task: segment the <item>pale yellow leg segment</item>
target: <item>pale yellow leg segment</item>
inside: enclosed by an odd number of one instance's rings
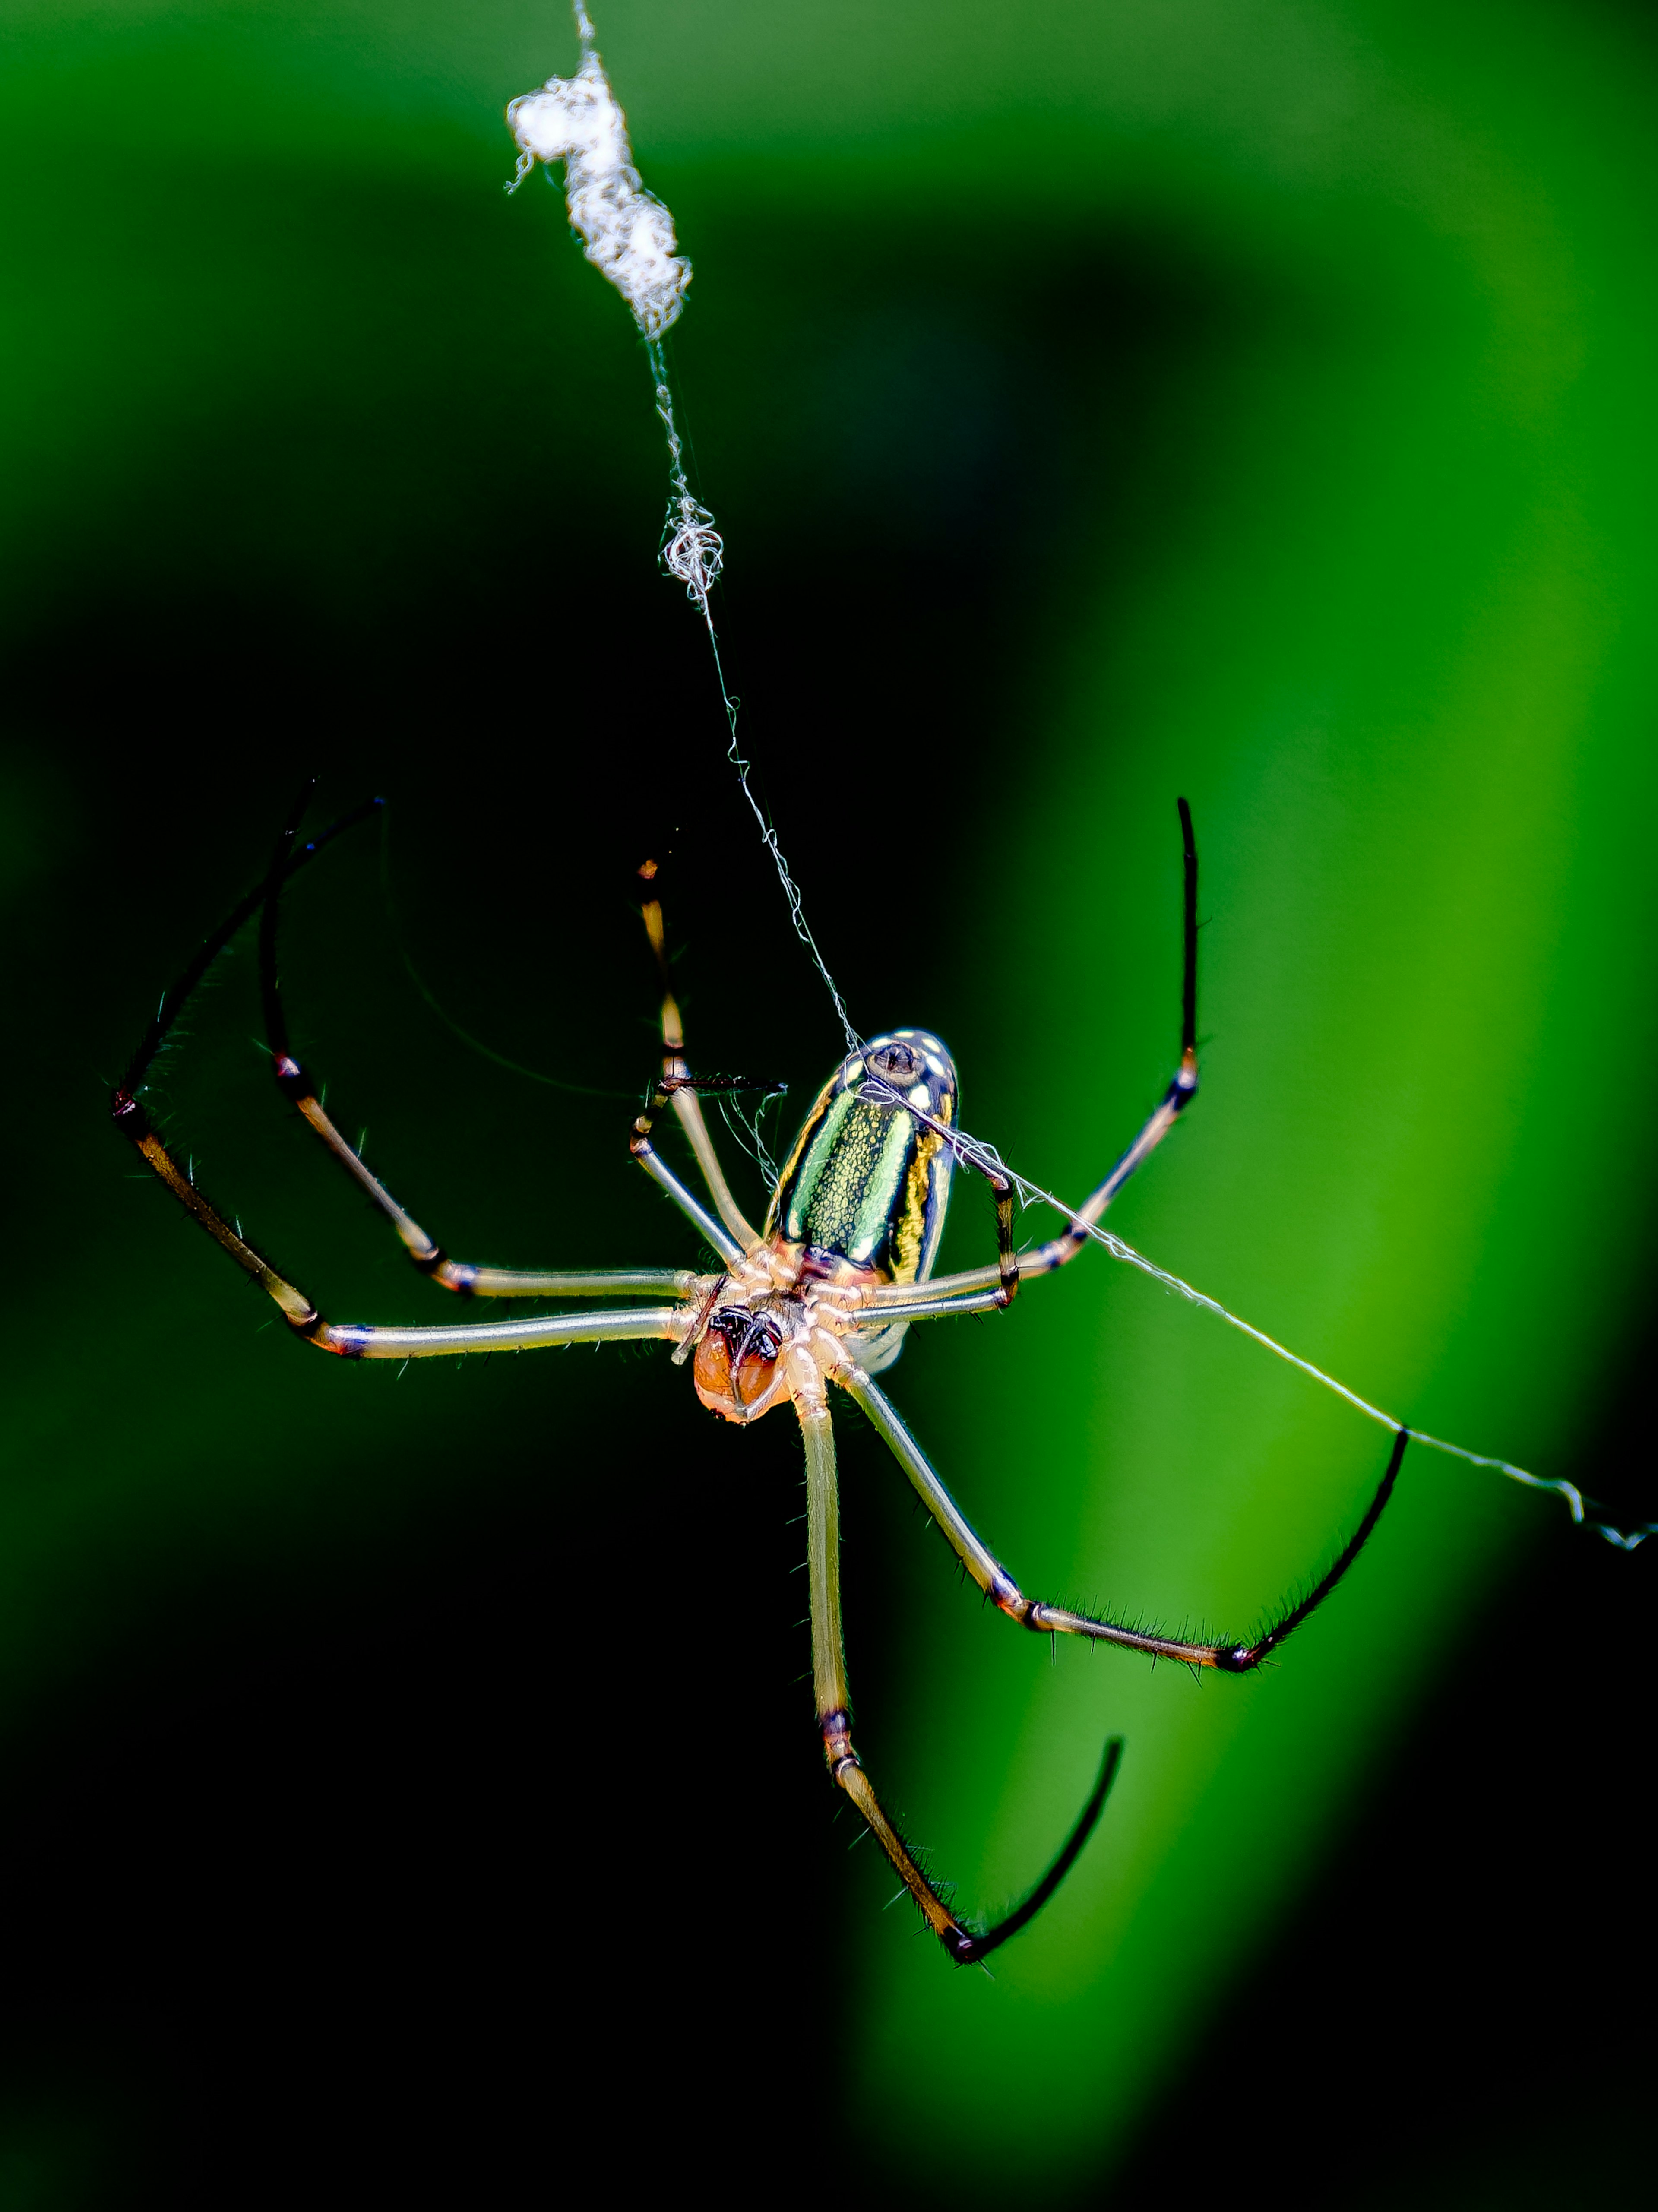
[[[848,1364],[836,1371],[835,1378],[858,1402],[906,1473],[918,1495],[967,1571],[1000,1612],[1020,1626],[1042,1635],[1067,1634],[1118,1645],[1151,1656],[1235,1674],[1252,1671],[1321,1603],[1345,1576],[1375,1528],[1396,1484],[1409,1431],[1399,1430],[1386,1472],[1357,1531],[1309,1595],[1281,1615],[1266,1632],[1250,1641],[1196,1642],[1165,1638],[1029,1598],[978,1535],[948,1492],[891,1402],[868,1376]]]
[[[690,1073],[683,1058],[684,1037],[680,1010],[670,987],[665,933],[660,902],[653,897],[645,899],[641,911],[648,938],[665,983],[660,1024],[665,1050],[661,1075],[673,1109],[689,1140],[721,1222],[746,1253],[752,1250],[760,1240],[732,1194],[695,1089],[683,1087]],[[648,882],[656,873],[654,863],[647,863],[639,872]]]
[[[348,1174],[391,1224],[416,1267],[440,1286],[463,1295],[510,1297],[598,1297],[656,1291],[683,1297],[696,1279],[694,1271],[665,1269],[602,1270],[519,1270],[487,1267],[452,1259],[386,1188],[329,1117],[297,1062],[284,1054],[274,1062],[278,1085]]]
[[[201,1192],[153,1130],[141,1105],[124,1092],[115,1103],[114,1121],[154,1173],[197,1222],[276,1304],[294,1333],[315,1347],[349,1358],[401,1359],[482,1352],[531,1350],[567,1344],[677,1338],[687,1326],[688,1308],[684,1304],[630,1310],[605,1310],[457,1327],[411,1328],[328,1322],[302,1291],[272,1266]]]
[[[790,1372],[806,1458],[808,1561],[814,1693],[826,1761],[833,1779],[853,1802],[904,1883],[927,1923],[953,1957],[969,1956],[975,1939],[944,1904],[893,1823],[886,1817],[852,1742],[849,1689],[843,1651],[839,1578],[838,1491],[831,1419],[816,1370],[803,1362]]]

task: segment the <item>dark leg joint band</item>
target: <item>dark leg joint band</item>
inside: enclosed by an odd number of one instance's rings
[[[115,1126],[121,1133],[135,1142],[139,1142],[151,1133],[151,1124],[144,1109],[130,1092],[118,1089],[112,1097],[112,1116]]]
[[[832,1778],[838,1782],[846,1772],[860,1768],[861,1764],[852,1747],[850,1714],[844,1709],[836,1709],[819,1717],[819,1724],[825,1755]]]

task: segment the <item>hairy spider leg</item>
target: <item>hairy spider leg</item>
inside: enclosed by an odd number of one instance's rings
[[[599,1297],[658,1291],[683,1297],[696,1279],[694,1271],[655,1268],[592,1271],[513,1270],[454,1261],[397,1200],[340,1132],[321,1104],[314,1081],[293,1051],[278,979],[277,947],[281,890],[293,871],[292,854],[304,802],[278,837],[267,878],[259,933],[260,985],[272,1075],[279,1089],[354,1182],[392,1224],[416,1270],[445,1290],[464,1296]]]
[[[631,1155],[698,1231],[727,1269],[740,1264],[746,1254],[720,1222],[711,1215],[671,1171],[651,1142],[655,1117],[677,1093],[660,1079],[648,1103],[634,1121],[629,1141]]]
[[[568,1343],[676,1338],[686,1325],[683,1304],[636,1310],[600,1309],[593,1312],[455,1327],[402,1327],[330,1322],[299,1286],[276,1268],[203,1194],[155,1131],[143,1107],[129,1095],[118,1091],[113,1109],[114,1124],[187,1212],[275,1302],[295,1334],[320,1349],[350,1358],[398,1358],[502,1350],[529,1350]]]
[[[1158,1657],[1235,1674],[1250,1672],[1284,1641],[1340,1583],[1370,1538],[1395,1486],[1409,1435],[1406,1428],[1397,1431],[1385,1473],[1356,1532],[1308,1596],[1280,1615],[1265,1632],[1253,1641],[1194,1642],[1158,1636],[1027,1597],[971,1527],[890,1400],[874,1382],[848,1363],[835,1376],[861,1407],[906,1473],[919,1496],[971,1577],[1004,1614],[1018,1625],[1042,1634],[1066,1633],[1124,1647]]]
[[[814,1694],[825,1759],[832,1778],[855,1806],[948,1955],[958,1966],[979,1962],[1025,1926],[1050,1899],[1079,1856],[1101,1815],[1121,1756],[1121,1739],[1108,1741],[1100,1777],[1061,1851],[1035,1888],[1001,1921],[981,1931],[967,1925],[947,1905],[883,1808],[853,1743],[850,1692],[845,1661],[840,1595],[838,1494],[832,1420],[817,1370],[809,1361],[793,1361],[789,1378],[806,1452],[808,1565]]]
[[[990,1184],[993,1198],[998,1249],[994,1289],[979,1298],[968,1310],[986,1309],[1002,1310],[1011,1304],[1020,1286],[1020,1262],[1014,1242],[1012,1182],[1009,1177],[987,1167],[982,1170]],[[962,1307],[947,1302],[940,1311],[960,1311]]]
[[[158,1053],[191,997],[231,939],[262,906],[270,885],[267,876],[237,903],[220,925],[207,938],[163,997],[121,1080],[118,1093],[137,1096]],[[383,802],[374,797],[345,813],[311,839],[287,862],[284,875],[298,873],[339,836],[372,816]],[[307,803],[312,786],[307,782],[304,799]]]
[[[751,1087],[742,1077],[692,1077],[683,1058],[684,1036],[679,1009],[670,986],[661,905],[653,896],[642,902],[642,917],[664,984],[661,1025],[665,1051],[661,1069],[649,1100],[634,1122],[629,1142],[632,1155],[695,1225],[728,1270],[760,1249],[762,1240],[743,1214],[732,1193],[700,1105],[697,1091],[736,1091]],[[720,1217],[716,1221],[674,1176],[652,1142],[656,1117],[670,1105],[685,1131]],[[692,1325],[675,1351],[674,1364],[682,1365],[691,1354],[720,1291],[718,1280],[710,1286]],[[655,864],[648,861],[639,872],[647,884],[655,874]]]
[[[1076,1257],[1092,1241],[1088,1228],[1098,1222],[1124,1184],[1164,1139],[1199,1091],[1199,1076],[1196,1037],[1198,860],[1189,805],[1182,796],[1177,802],[1183,840],[1182,1015],[1181,1054],[1177,1071],[1162,1100],[1101,1185],[1085,1200],[1071,1227],[1031,1252],[1011,1253],[1011,1190],[997,1192],[998,1265],[935,1278],[925,1285],[886,1287],[871,1293],[868,1304],[876,1310],[914,1320],[997,1309],[1010,1303],[1009,1269],[1013,1268],[1014,1284],[1054,1272]],[[1007,1292],[1006,1296],[983,1296],[993,1286]]]
[[[860,1309],[877,1319],[902,1319],[903,1322],[1005,1310],[1011,1297],[999,1281],[988,1288],[948,1288],[950,1283],[981,1282],[984,1275],[993,1275],[993,1271],[986,1268],[972,1277],[941,1278],[921,1285],[878,1285],[864,1291]]]
[[[762,1240],[744,1216],[730,1188],[683,1057],[684,1036],[680,1010],[671,984],[661,903],[653,894],[642,902],[641,916],[660,974],[664,993],[660,1020],[665,1054],[661,1071],[662,1084],[689,1142],[721,1222],[745,1253],[753,1251]],[[638,873],[648,885],[657,872],[655,862],[647,861]]]
[[[295,853],[298,814],[284,828],[277,857],[257,889],[245,896],[203,943],[162,1001],[111,1101],[114,1125],[186,1212],[276,1304],[293,1332],[318,1347],[349,1357],[404,1358],[477,1351],[535,1349],[563,1343],[677,1338],[685,1328],[683,1304],[451,1328],[413,1328],[329,1322],[301,1288],[270,1261],[201,1191],[156,1132],[139,1097],[150,1066],[213,963],[264,901],[344,830],[366,818],[379,802],[372,801],[342,817]],[[556,1279],[570,1294],[613,1295],[621,1289],[682,1289],[698,1279],[686,1271],[655,1270],[632,1273],[513,1279],[542,1285]],[[343,1145],[340,1149],[365,1178],[361,1162]]]

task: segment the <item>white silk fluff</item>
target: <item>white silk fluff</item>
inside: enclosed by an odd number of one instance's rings
[[[689,261],[677,253],[672,216],[666,207],[644,188],[632,161],[625,118],[596,53],[589,47],[574,78],[551,77],[542,89],[515,99],[507,109],[507,120],[519,149],[519,183],[536,161],[565,164],[565,193],[570,223],[583,240],[586,257],[623,295],[644,336],[656,339],[677,319],[692,272]]]

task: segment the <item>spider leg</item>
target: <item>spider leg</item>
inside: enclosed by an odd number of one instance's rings
[[[926,1310],[919,1312],[905,1305],[905,1285],[872,1295],[870,1304],[878,1310],[918,1320],[952,1312],[986,1310],[1009,1304],[1020,1282],[1053,1272],[1072,1260],[1091,1242],[1087,1227],[1097,1223],[1124,1184],[1163,1140],[1198,1092],[1199,1079],[1196,1035],[1198,861],[1189,805],[1183,797],[1177,801],[1183,838],[1183,958],[1181,1049],[1177,1071],[1165,1095],[1108,1176],[1078,1210],[1077,1222],[1033,1251],[1013,1255],[1011,1188],[996,1188],[999,1250],[998,1265],[933,1279],[928,1285],[914,1286]],[[979,1295],[993,1287],[1005,1295],[987,1300]]]
[[[995,1271],[986,1269],[969,1277],[932,1279],[914,1285],[881,1285],[864,1291],[859,1311],[871,1315],[871,1326],[898,1321],[909,1322],[1004,1310],[1012,1296],[995,1277]],[[951,1287],[963,1282],[978,1284],[986,1274],[991,1277],[993,1287]]]
[[[328,1322],[301,1288],[276,1269],[203,1194],[152,1127],[142,1104],[125,1091],[116,1093],[114,1121],[156,1176],[197,1222],[276,1303],[295,1334],[320,1349],[350,1358],[401,1358],[493,1350],[525,1350],[568,1343],[675,1338],[683,1331],[687,1310],[683,1304],[632,1310],[608,1310],[461,1327],[409,1328]]]
[[[690,1270],[642,1269],[620,1271],[517,1270],[485,1267],[452,1259],[386,1188],[336,1126],[320,1103],[313,1080],[292,1050],[279,982],[276,953],[281,890],[293,868],[292,854],[300,830],[297,813],[280,834],[268,874],[259,932],[260,984],[272,1074],[277,1087],[352,1180],[391,1224],[416,1270],[442,1288],[466,1297],[605,1297],[653,1291],[683,1296],[696,1278]]]
[[[654,1118],[670,1097],[677,1099],[682,1094],[677,1091],[665,1093],[659,1083],[650,1102],[635,1121],[629,1139],[631,1155],[698,1231],[707,1243],[719,1255],[727,1269],[739,1265],[745,1253],[720,1221],[713,1218],[666,1164],[650,1141]]]
[[[447,1329],[411,1330],[326,1322],[306,1293],[265,1258],[205,1196],[155,1130],[140,1097],[155,1058],[216,958],[263,904],[269,913],[277,889],[342,831],[367,817],[378,801],[358,807],[295,852],[298,825],[311,790],[308,784],[266,875],[210,934],[164,998],[111,1101],[113,1124],[188,1213],[276,1303],[292,1329],[318,1347],[355,1357],[410,1357],[474,1350],[534,1348],[544,1344],[677,1335],[684,1328],[681,1305]],[[684,1271],[644,1270],[606,1274],[509,1277],[512,1285],[604,1295],[650,1288],[685,1293],[698,1279]],[[401,1212],[328,1124],[337,1153],[390,1212]],[[277,1042],[286,1045],[275,988],[272,927],[268,1011],[276,1012]],[[480,1271],[497,1277],[489,1287],[499,1290],[505,1271]]]
[[[1198,929],[1198,858],[1189,805],[1183,796],[1177,800],[1183,848],[1182,923],[1182,1000],[1181,1054],[1176,1072],[1162,1101],[1107,1176],[1078,1210],[1078,1223],[1018,1261],[1020,1277],[1039,1275],[1056,1269],[1075,1257],[1090,1241],[1084,1225],[1097,1223],[1126,1182],[1161,1144],[1199,1091],[1199,1078],[1196,1032]]]
[[[832,1422],[816,1368],[803,1363],[791,1369],[791,1382],[805,1443],[806,1462],[808,1554],[814,1692],[825,1758],[832,1779],[853,1803],[950,1959],[959,1966],[979,1961],[1026,1925],[1051,1898],[1084,1846],[1102,1810],[1121,1755],[1121,1739],[1108,1743],[1100,1778],[1061,1851],[1036,1887],[1002,1920],[982,1930],[969,1927],[945,1903],[881,1804],[852,1742],[850,1694],[844,1656],[839,1581],[838,1492]]]
[[[1006,1176],[987,1170],[993,1197],[998,1250],[994,1279],[997,1288],[987,1297],[976,1293],[975,1304],[967,1310],[1002,1310],[1011,1304],[1020,1286],[1021,1261],[1014,1243],[1012,1182]],[[950,1304],[939,1310],[962,1310],[958,1305]],[[929,1313],[909,1317],[931,1317]]]
[[[1306,1598],[1280,1615],[1269,1629],[1254,1641],[1193,1642],[1158,1636],[1027,1597],[964,1517],[890,1400],[861,1370],[847,1366],[836,1370],[835,1377],[861,1407],[911,1480],[913,1486],[968,1572],[1000,1611],[1019,1625],[1037,1632],[1071,1634],[1235,1674],[1252,1671],[1317,1608],[1343,1579],[1368,1540],[1393,1492],[1404,1456],[1408,1431],[1397,1431],[1386,1471],[1359,1525],[1334,1562]]]
[[[660,1024],[665,1050],[661,1074],[673,1109],[690,1144],[721,1222],[746,1253],[761,1241],[732,1195],[683,1056],[684,1037],[680,1010],[671,987],[660,902],[652,896],[642,902],[642,919],[661,974],[664,989]]]
[[[528,1351],[575,1343],[591,1344],[675,1339],[684,1327],[685,1308],[676,1305],[642,1309],[601,1309],[583,1313],[529,1317],[520,1321],[428,1327],[323,1323],[309,1338],[325,1349],[353,1358],[398,1359],[502,1351]]]

